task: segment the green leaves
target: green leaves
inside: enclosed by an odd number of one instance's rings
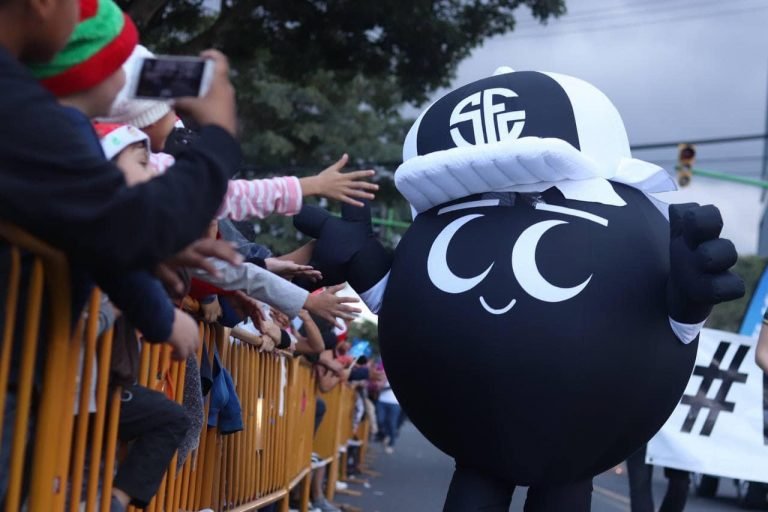
[[[459,61],[487,37],[512,30],[515,24],[514,10],[526,5],[540,21],[565,13],[564,0],[396,0],[384,2],[364,2],[348,0],[313,1],[309,0],[222,0],[220,9],[210,9],[212,3],[199,0],[122,0],[120,4],[136,16],[144,39],[159,50],[175,53],[193,53],[212,45],[221,49],[240,67],[249,68],[263,60],[262,52],[267,49],[271,56],[268,66],[270,72],[290,82],[301,83],[321,70],[332,71],[338,80],[349,81],[358,76],[381,79],[393,79],[405,102],[423,102],[435,88],[448,85]]]

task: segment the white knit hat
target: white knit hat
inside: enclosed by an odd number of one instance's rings
[[[138,128],[144,128],[156,122],[166,115],[171,111],[169,103],[162,101],[133,99],[128,96],[130,77],[134,76],[134,69],[140,58],[155,56],[147,48],[141,45],[137,45],[129,59],[124,63],[123,68],[128,78],[125,85],[118,95],[112,106],[108,117],[101,118],[97,121],[108,123],[114,123],[129,124]]]
[[[133,126],[123,124],[109,123],[94,123],[94,127],[99,137],[104,152],[107,159],[111,160],[122,151],[133,144],[143,142],[149,152],[149,138],[145,133]]]

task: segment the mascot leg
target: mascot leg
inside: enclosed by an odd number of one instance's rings
[[[533,486],[529,488],[524,509],[525,512],[560,512],[564,511],[573,512],[589,512],[591,508],[592,480],[590,479],[579,482],[547,486]]]
[[[491,512],[508,512],[514,487],[505,482],[486,475],[472,469],[457,466],[452,479],[446,499],[443,512],[472,512],[476,511]]]

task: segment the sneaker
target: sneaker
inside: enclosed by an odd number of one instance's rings
[[[389,446],[386,446],[384,449],[385,453],[390,454],[390,455],[394,453],[394,451],[393,447]]]
[[[348,484],[345,482],[337,480],[335,486],[337,491],[340,490],[342,491],[348,489]]]
[[[112,496],[111,499],[109,512],[125,512],[127,507],[122,504],[115,496]]]
[[[324,461],[322,460],[318,454],[313,452],[311,455],[311,469],[316,469],[325,465]]]
[[[332,504],[324,497],[312,503],[311,506],[312,508],[317,509],[322,512],[341,512],[341,509]]]

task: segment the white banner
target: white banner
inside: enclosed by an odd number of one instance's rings
[[[722,331],[702,329],[695,368],[680,403],[662,429],[648,444],[647,462],[654,465],[725,477],[768,483],[768,451],[764,431],[764,375],[754,361],[756,339]]]

